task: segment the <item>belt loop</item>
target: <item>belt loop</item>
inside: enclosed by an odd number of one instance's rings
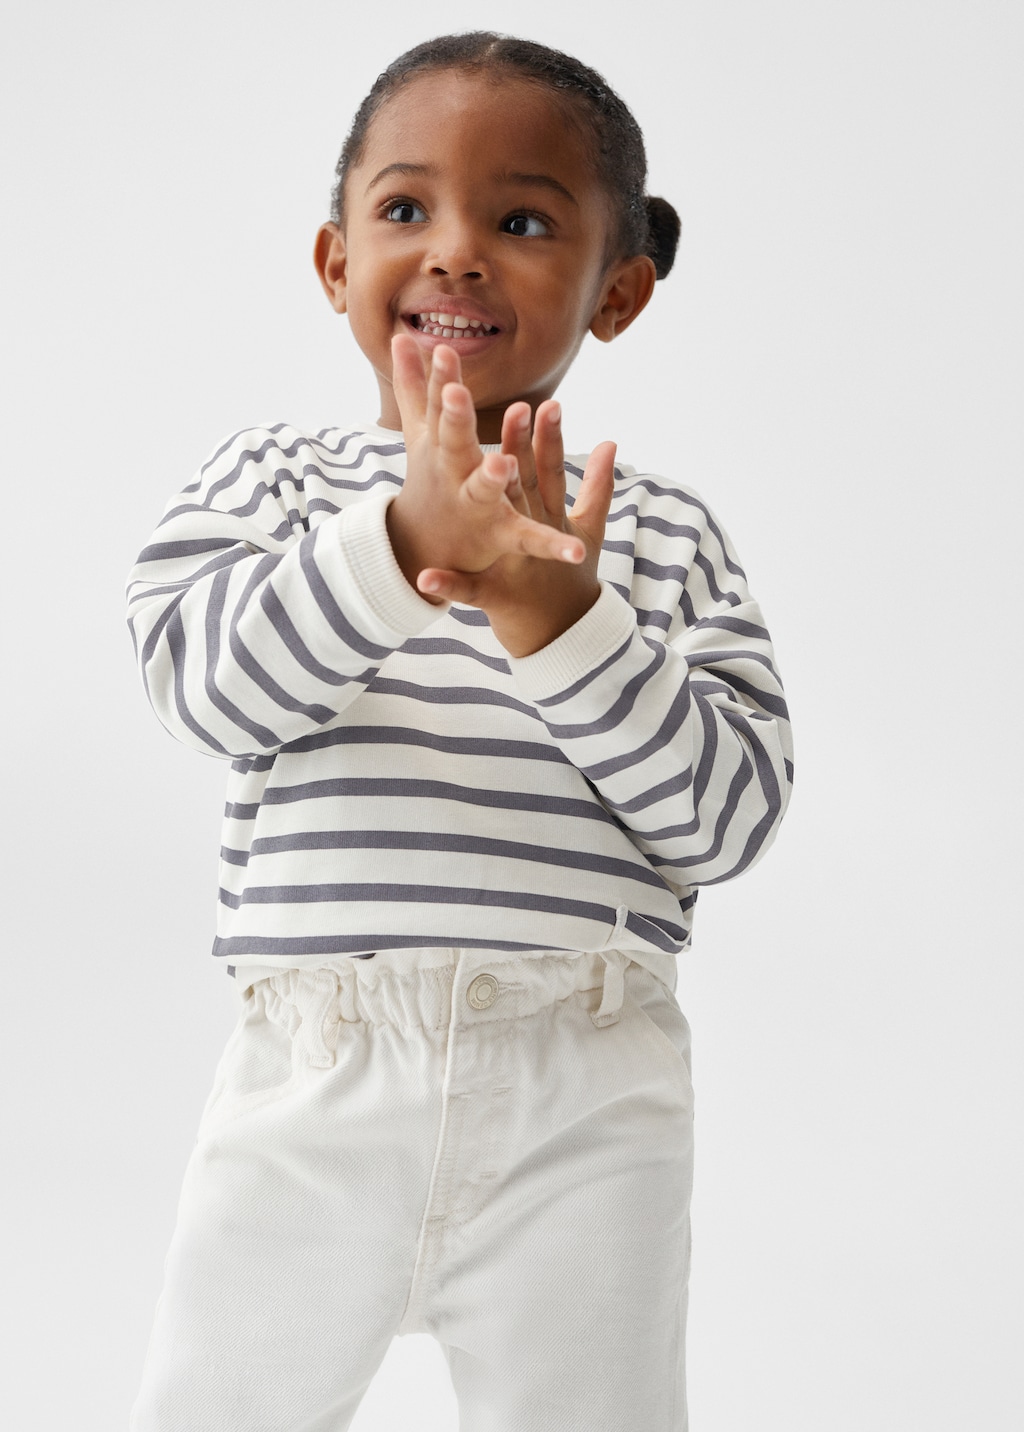
[[[329,969],[317,969],[309,974],[315,987],[302,1012],[302,1026],[305,1045],[311,1066],[318,1068],[332,1068],[335,1062],[334,1048],[328,1046],[326,1035],[331,1030],[332,1046],[336,1044],[337,1028],[338,975]]]
[[[619,1020],[624,994],[624,969],[630,962],[630,957],[621,951],[613,950],[601,950],[600,954],[605,963],[605,970],[602,991],[602,999],[599,1009],[591,1014],[591,1018],[596,1027],[601,1028],[611,1025]]]
[[[338,972],[339,988],[339,1010],[338,1019],[342,1022],[359,1022],[359,1014],[356,1003],[357,974],[354,965],[350,965],[344,972]]]

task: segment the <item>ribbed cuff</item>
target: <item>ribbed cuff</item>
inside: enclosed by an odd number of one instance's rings
[[[599,599],[575,624],[549,644],[538,651],[522,658],[507,658],[513,676],[523,693],[534,701],[543,701],[566,692],[575,684],[597,668],[637,633],[636,614],[628,602],[608,582],[602,581]]]
[[[369,499],[345,508],[342,513],[340,546],[352,578],[371,616],[397,638],[392,644],[397,646],[407,637],[417,634],[446,613],[451,603],[440,605],[426,601],[407,581],[396,560],[387,534],[386,519],[387,508],[396,494],[391,493],[384,499]]]

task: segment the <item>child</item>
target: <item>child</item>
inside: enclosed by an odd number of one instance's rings
[[[310,435],[280,424],[230,437],[171,504],[129,578],[130,624],[146,689],[160,720],[187,745],[230,760],[216,954],[238,981],[244,1007],[217,1072],[185,1179],[133,1432],[344,1432],[395,1334],[431,1332],[446,1353],[465,1432],[678,1432],[685,1427],[684,1354],[692,1148],[689,1029],[675,998],[677,955],[688,947],[696,889],[747,869],[769,845],[786,806],[791,775],[789,725],[769,637],[728,538],[697,494],[675,482],[614,466],[614,443],[564,461],[556,390],[588,332],[609,342],[637,317],[672,264],[679,222],[664,201],[646,199],[643,140],[629,111],[593,70],[539,45],[482,33],[443,38],[414,48],[380,77],[358,113],[338,166],[334,218],[318,232],[314,259],[325,291],[375,370],[382,404],[378,422]]]

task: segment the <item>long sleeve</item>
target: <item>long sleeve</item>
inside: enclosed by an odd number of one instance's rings
[[[386,508],[399,483],[383,481],[367,496],[365,483],[336,478],[338,508],[308,502],[303,479],[313,463],[322,479],[332,481],[323,452],[288,428],[241,432],[212,455],[193,484],[171,500],[154,535],[128,577],[128,621],[147,695],[162,724],[184,743],[212,755],[231,758],[271,752],[332,722],[367,686],[391,651],[438,619],[446,609],[423,601],[405,580],[393,556],[385,526]]]
[[[632,569],[631,586],[604,579],[599,601],[575,626],[542,651],[509,663],[518,687],[533,701],[553,740],[590,784],[654,869],[675,889],[722,882],[749,867],[768,849],[788,804],[792,778],[792,743],[787,708],[768,632],[727,535],[697,495],[627,471],[630,475],[619,485],[612,513],[634,519],[634,542],[615,542],[621,529],[613,526],[606,550],[627,549]],[[668,615],[668,631],[658,628]]]

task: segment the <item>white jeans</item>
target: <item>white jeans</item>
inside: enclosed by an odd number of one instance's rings
[[[221,1059],[187,1171],[131,1432],[345,1432],[395,1334],[430,1332],[445,1351],[460,1412],[460,1432],[686,1432],[684,1363],[692,1160],[692,1100],[689,1027],[670,989],[626,955],[448,949],[392,951],[261,979],[243,995],[243,1011]]]

